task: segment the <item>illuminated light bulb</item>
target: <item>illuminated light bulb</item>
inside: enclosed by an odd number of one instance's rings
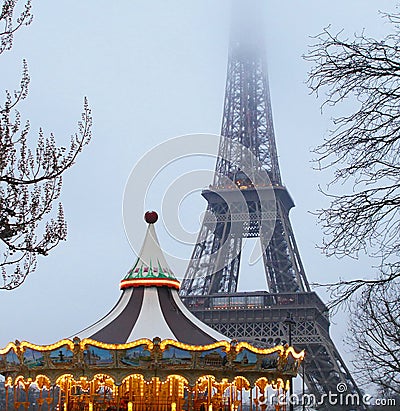
[[[128,404],[127,411],[133,411],[133,403],[132,402],[128,402]]]
[[[91,402],[89,402],[89,411],[93,411],[93,403]]]
[[[176,411],[176,404],[177,403],[173,402],[171,404],[171,411]]]
[[[213,407],[211,403],[208,408],[208,411],[213,411]]]

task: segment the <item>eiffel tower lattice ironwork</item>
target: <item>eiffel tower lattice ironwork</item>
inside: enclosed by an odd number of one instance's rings
[[[330,326],[328,309],[316,293],[311,290],[304,270],[289,219],[289,212],[294,204],[287,190],[282,184],[277,155],[267,75],[261,1],[255,0],[234,0],[225,98],[220,145],[213,184],[201,193],[208,202],[206,214],[180,292],[181,297],[190,310],[203,321],[228,337],[275,344],[287,341],[287,327],[285,323],[288,313],[297,322],[293,327],[293,345],[307,350],[304,377],[309,393],[319,398],[324,394],[337,393],[338,383],[347,388],[346,393],[356,394],[361,399],[362,395],[329,335]],[[268,287],[268,291],[250,292],[237,292],[242,243],[246,238],[259,238]],[[363,405],[357,407],[342,405],[339,409],[366,409]],[[332,403],[324,409],[335,409]]]

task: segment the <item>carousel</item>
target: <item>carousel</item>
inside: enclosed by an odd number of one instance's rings
[[[203,323],[188,311],[178,296],[179,282],[170,269],[160,248],[154,227],[157,217],[156,212],[148,212],[145,216],[148,227],[143,246],[134,266],[120,283],[122,292],[120,298],[112,310],[100,320],[72,337],[47,346],[15,341],[0,350],[0,374],[4,377],[5,398],[0,409],[26,411],[184,411],[243,411],[286,410],[285,397],[304,357],[304,352],[297,352],[287,345],[270,348],[258,348],[246,342],[231,341]],[[274,391],[274,403],[267,400]]]

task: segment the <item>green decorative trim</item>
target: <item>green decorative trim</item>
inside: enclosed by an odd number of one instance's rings
[[[157,269],[153,269],[153,263],[151,260],[149,265],[145,264],[138,258],[133,268],[129,270],[127,274],[124,278],[124,280],[137,279],[163,278],[170,279],[177,279],[174,275],[169,269],[168,267],[162,267],[158,259],[157,260]]]

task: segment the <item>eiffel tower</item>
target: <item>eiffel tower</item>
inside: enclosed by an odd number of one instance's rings
[[[303,376],[309,392],[318,398],[333,393],[356,394],[361,399],[362,395],[343,360],[329,335],[330,326],[328,309],[316,293],[311,290],[300,257],[289,218],[289,211],[295,205],[281,179],[276,147],[266,66],[262,2],[258,0],[233,0],[229,55],[221,137],[213,184],[202,192],[208,206],[198,238],[180,290],[180,295],[186,305],[198,318],[228,337],[271,345],[286,343],[290,339],[287,318],[293,321],[291,328],[293,346],[307,350]],[[238,292],[238,282],[243,242],[248,238],[259,238],[268,290],[253,292]],[[364,405],[354,406],[341,405],[336,407],[332,405],[321,405],[319,409],[366,409]]]

